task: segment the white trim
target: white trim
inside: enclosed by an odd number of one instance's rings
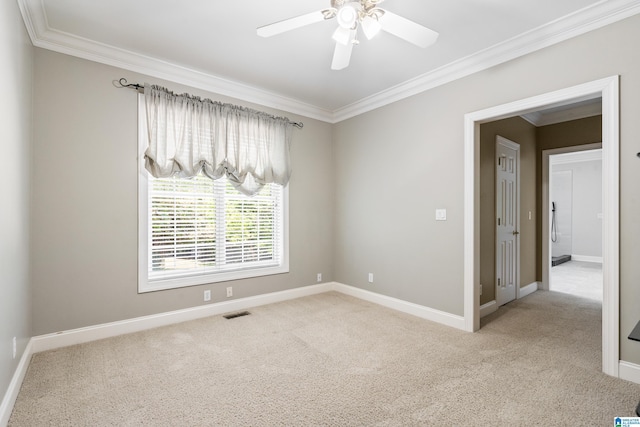
[[[578,255],[572,254],[571,256],[571,260],[574,261],[586,262],[597,263],[603,263],[603,257],[594,256]]]
[[[480,312],[479,308],[480,294],[480,256],[480,217],[479,213],[480,199],[480,163],[479,159],[480,155],[479,145],[480,137],[480,123],[466,114],[464,124],[465,143],[464,148],[464,204],[463,215],[464,237],[463,260],[463,282],[465,330],[469,332],[477,331],[480,327]]]
[[[464,330],[465,329],[463,317],[402,300],[343,284],[339,283],[334,283],[334,290],[342,293],[348,295],[389,308],[425,319],[456,328]]]
[[[496,302],[497,301],[493,300],[480,306],[480,316],[481,318],[486,316],[496,311],[499,307]]]
[[[564,164],[570,164],[582,162],[595,161],[602,161],[602,151],[599,147],[595,149],[580,151],[573,151],[558,155],[554,155],[550,160],[550,165],[552,166]]]
[[[602,163],[603,215],[603,301],[602,326],[603,346],[603,372],[618,377],[620,331],[619,326],[620,309],[619,305],[620,289],[620,260],[619,256],[620,246],[620,203],[619,134],[620,119],[619,114],[619,76],[614,77],[602,89],[603,116],[602,131],[603,138],[602,145],[603,159]]]
[[[602,96],[603,110],[602,146],[603,154],[603,275],[604,286],[602,316],[602,359],[603,373],[618,377],[619,347],[619,157],[619,78],[617,75],[537,96],[466,114],[464,129],[465,134],[464,221],[464,307],[465,329],[477,330],[479,326],[479,300],[478,296],[479,280],[479,159],[479,129],[480,123],[496,120],[522,113]]]
[[[33,337],[29,341],[0,406],[0,427],[7,424],[33,354],[40,352],[141,331],[211,316],[248,309],[254,307],[335,291],[392,309],[459,329],[466,329],[463,317],[430,308],[335,282],[328,282],[321,284],[305,286],[288,290],[179,310],[81,328]]]
[[[231,80],[159,59],[144,55],[50,28],[42,0],[18,0],[25,24],[34,46],[108,65],[158,78],[163,79],[253,103],[299,114],[327,122],[332,122],[332,113],[328,110],[248,84]]]
[[[179,310],[75,329],[37,336],[32,338],[32,349],[34,353],[97,340],[206,317],[299,298],[331,291],[335,291],[429,320],[460,329],[464,329],[463,317],[455,315],[412,303],[335,282],[330,282],[321,284],[308,286],[250,297],[221,302]]]
[[[577,104],[568,109],[539,111],[523,115],[521,117],[537,127],[538,127],[586,118],[601,115],[602,112],[601,103],[599,102],[588,101],[583,104]]]
[[[619,378],[639,384],[640,384],[640,365],[635,364],[630,362],[620,361],[619,364]]]
[[[613,23],[640,13],[640,3],[636,0],[602,0],[592,5],[476,53],[448,64],[390,88],[331,111],[296,99],[289,98],[267,90],[174,64],[52,29],[48,24],[43,0],[17,0],[33,45],[39,47],[163,79],[246,101],[282,110],[331,123],[336,123],[450,82]]]
[[[479,307],[480,315],[480,319],[498,310],[499,307],[495,299],[484,304]],[[520,299],[525,297],[537,291],[539,283],[537,281],[525,286],[518,289],[518,294],[517,298]]]
[[[334,286],[330,283],[306,286],[293,289],[205,305],[130,319],[37,336],[32,339],[34,353],[131,333],[142,331],[154,328],[197,319],[251,308],[331,291]]]
[[[640,13],[640,4],[635,0],[601,0],[595,4],[502,42],[481,51],[460,59],[388,89],[333,111],[335,123],[445,84],[564,41]]]
[[[529,284],[519,289],[519,294],[518,299],[523,298],[537,291],[539,287],[539,282],[536,281]]]
[[[21,357],[18,365],[10,382],[7,390],[0,405],[0,426],[6,426],[12,413],[13,407],[17,398],[23,381],[30,363],[33,352],[32,347],[32,340],[29,341]]]

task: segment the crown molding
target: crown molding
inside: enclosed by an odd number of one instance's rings
[[[521,117],[533,125],[537,127],[545,126],[570,121],[582,119],[595,116],[602,114],[602,103],[598,101],[599,102],[589,102],[581,104],[579,103],[575,104],[569,109],[547,110],[539,110],[529,113],[521,115]]]
[[[334,111],[334,121],[339,122],[389,104],[473,74],[594,30],[640,13],[640,3],[636,0],[601,0],[600,2],[534,29],[434,70]]]
[[[43,0],[17,0],[29,35],[34,46],[108,65],[178,83],[257,104],[328,122],[333,122],[333,116],[331,111],[268,91],[261,88],[223,78],[197,70],[88,39],[50,28],[48,24]]]
[[[476,53],[335,110],[331,111],[257,87],[224,78],[179,65],[52,29],[48,24],[43,0],[17,0],[29,35],[34,46],[58,52],[189,86],[330,123],[336,123],[417,94],[566,40],[640,13],[640,3],[636,0],[605,0]]]
[[[596,161],[602,161],[602,149],[593,149],[591,150],[565,153],[552,156],[550,156],[549,161],[550,166],[565,164],[572,164],[581,162]]]

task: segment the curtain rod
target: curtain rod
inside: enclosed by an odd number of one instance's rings
[[[121,78],[116,82],[121,86],[117,86],[117,87],[122,88],[128,88],[136,90],[142,93],[144,90],[144,86],[136,83],[128,83],[126,79],[127,78]],[[302,122],[295,122],[289,121],[292,125],[300,129],[302,129],[304,125]]]

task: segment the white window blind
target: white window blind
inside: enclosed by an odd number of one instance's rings
[[[282,257],[282,222],[280,208],[282,201],[282,187],[275,184],[266,185],[258,195],[251,197],[238,193],[225,178],[214,181],[207,177],[199,175],[192,179],[168,178],[150,180],[149,199],[150,212],[149,249],[149,280],[198,275],[247,268],[279,265]]]

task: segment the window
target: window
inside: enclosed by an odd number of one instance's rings
[[[145,169],[140,155],[139,179],[139,292],[145,292],[288,272],[288,189],[276,184],[268,184],[255,196],[247,196],[237,191],[226,178],[213,180],[201,174],[193,178],[153,178]],[[141,113],[140,148],[144,152],[144,120]]]

